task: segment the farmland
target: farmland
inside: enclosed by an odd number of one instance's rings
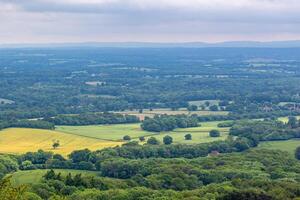
[[[113,141],[118,141],[122,140],[123,136],[128,135],[133,139],[137,139],[141,136],[154,136],[161,140],[165,135],[169,135],[173,137],[175,143],[200,143],[213,141],[223,139],[225,139],[228,134],[228,128],[218,128],[217,126],[219,122],[207,122],[203,123],[202,122],[200,127],[180,129],[175,129],[174,131],[158,133],[144,131],[140,128],[140,124],[132,124],[110,125],[86,126],[57,126],[56,130],[60,132],[68,133],[86,137],[97,138],[97,139]],[[209,137],[208,132],[213,129],[217,129],[221,131],[221,137],[217,138],[213,138]],[[193,140],[187,141],[184,140],[184,135],[188,133],[192,134]]]
[[[226,111],[212,111],[206,110],[190,111],[186,110],[188,109],[183,108],[176,110],[172,110],[167,108],[163,109],[163,108],[161,109],[144,109],[142,113],[139,112],[139,110],[137,110],[118,112],[117,113],[125,114],[134,115],[138,117],[142,120],[146,117],[152,117],[155,115],[160,115],[164,114],[171,115],[181,115],[179,114],[191,115],[196,114],[201,116],[206,115],[226,115],[229,113]]]
[[[92,150],[101,149],[101,148],[115,146],[121,144],[121,142],[110,142],[101,140],[63,133],[55,131],[37,129],[17,128],[11,128],[0,131],[0,147],[1,153],[5,153],[18,154],[25,153],[29,151],[36,151],[39,149],[50,151],[64,155],[66,155],[75,150],[78,149],[88,148]],[[52,146],[53,140],[60,140],[60,145],[57,149],[53,149]]]
[[[36,170],[20,171],[16,172],[11,175],[11,181],[13,185],[18,185],[35,183],[39,182],[43,179],[42,178],[48,170],[42,169],[38,169],[40,170]],[[82,174],[82,176],[96,176],[99,174],[96,172],[91,171],[75,170],[71,170],[59,169],[55,169],[57,170],[53,170],[57,173],[61,173],[62,176],[66,176],[69,172],[70,173],[73,175],[78,174]]]
[[[228,134],[228,128],[218,128],[217,125],[220,122],[207,122],[201,124],[201,127],[181,129],[175,129],[174,131],[158,133],[144,131],[140,128],[140,124],[129,124],[107,125],[81,126],[57,126],[55,131],[38,129],[20,128],[11,128],[0,131],[1,138],[0,139],[0,145],[1,153],[19,154],[40,149],[48,151],[52,151],[55,153],[59,153],[65,156],[74,150],[87,148],[91,150],[101,149],[107,147],[111,147],[123,144],[123,136],[128,135],[134,140],[138,140],[139,136],[145,136],[146,140],[150,136],[156,136],[161,142],[164,136],[169,135],[173,137],[174,143],[201,143],[219,140],[224,140]],[[213,129],[217,129],[221,131],[221,137],[215,138],[209,137],[208,132]],[[54,140],[59,140],[60,145],[57,149],[53,149],[52,145]],[[189,132],[192,136],[192,140],[184,140],[184,136]]]
[[[264,142],[259,145],[259,148],[263,149],[280,150],[289,152],[289,153],[294,155],[295,150],[299,145],[300,147],[300,140],[298,139],[293,139],[295,140],[276,141],[272,141]]]

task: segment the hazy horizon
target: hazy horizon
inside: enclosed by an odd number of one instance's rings
[[[211,0],[151,0],[92,0],[88,1],[80,0],[29,0],[25,1],[15,0],[0,0],[0,44],[76,43],[89,42],[143,42],[166,43],[201,42],[214,43],[228,41],[258,41],[262,42],[296,40],[300,40],[300,12],[300,2],[295,0],[282,1],[278,0]]]

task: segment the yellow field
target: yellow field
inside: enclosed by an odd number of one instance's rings
[[[120,142],[114,142],[96,139],[64,133],[48,130],[35,129],[23,128],[11,128],[0,131],[0,153],[5,153],[18,154],[25,153],[29,151],[37,151],[38,149],[42,149],[48,151],[52,151],[63,155],[67,155],[74,150],[82,149],[87,148],[91,150],[102,149],[100,148],[110,147],[123,144]],[[60,147],[54,150],[52,147],[53,140],[60,140]]]

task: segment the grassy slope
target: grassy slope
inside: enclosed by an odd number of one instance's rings
[[[44,169],[42,169],[37,170],[20,171],[13,173],[11,179],[12,184],[17,185],[26,184],[37,183],[41,181],[42,179],[42,178],[48,170]],[[82,176],[94,176],[99,174],[96,172],[79,170],[61,169],[56,169],[55,172],[57,173],[61,172],[62,176],[66,176],[69,172],[70,173],[73,175],[78,174],[82,174]]]
[[[294,154],[295,150],[299,145],[300,147],[300,140],[294,139],[295,140],[278,141],[274,141],[264,142],[260,143],[259,147],[257,148],[266,149],[276,149],[289,152],[289,153]]]
[[[87,148],[94,150],[112,146],[120,145],[122,143],[116,142],[110,142],[101,140],[63,133],[55,131],[47,130],[36,129],[18,128],[11,128],[0,131],[0,153],[11,153],[15,154],[24,153],[30,151],[36,151],[40,149],[51,151],[62,154],[62,155],[66,155],[73,151],[73,150]],[[53,140],[59,140],[61,145],[58,149],[54,150],[52,147]]]

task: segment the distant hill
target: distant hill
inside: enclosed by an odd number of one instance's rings
[[[174,47],[191,48],[208,48],[212,47],[229,48],[300,48],[300,40],[296,40],[292,41],[277,41],[269,42],[247,41],[231,41],[215,43],[196,42],[176,43],[162,43],[140,42],[96,42],[74,43],[65,43],[31,44],[0,44],[0,48],[55,48],[60,47],[64,48],[81,47],[108,47],[131,48],[170,48]]]

